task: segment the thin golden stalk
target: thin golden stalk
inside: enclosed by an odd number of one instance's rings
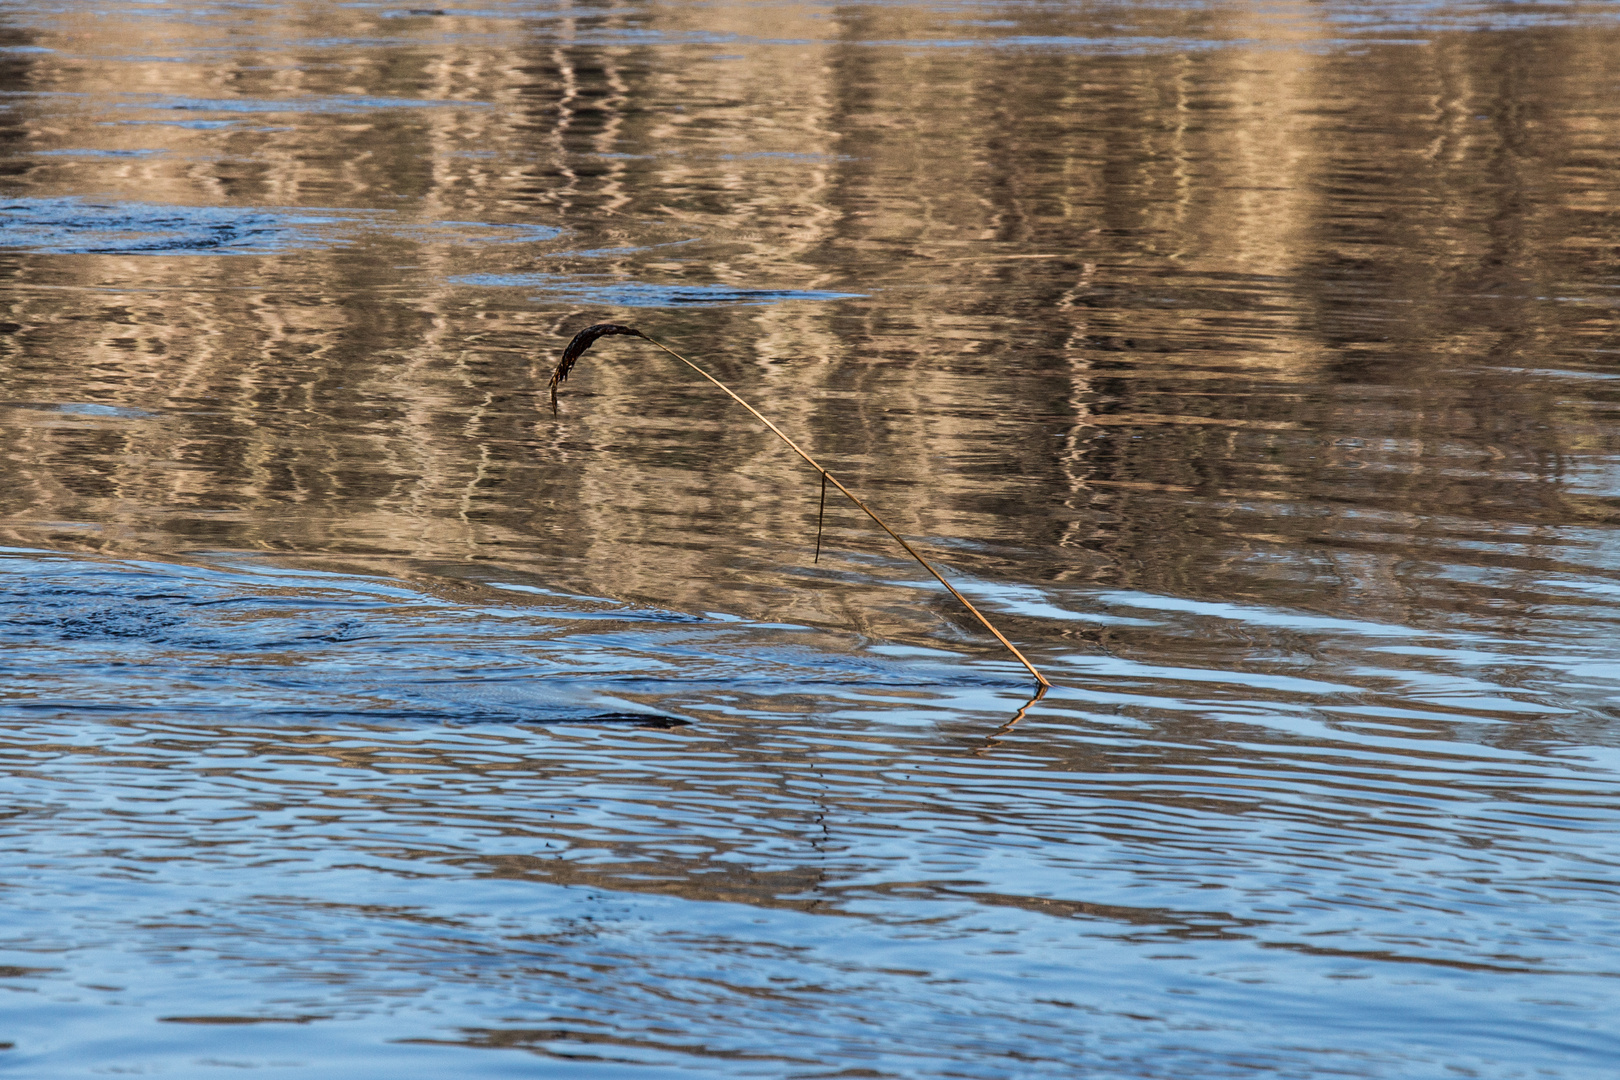
[[[713,384],[761,422],[796,454],[820,474],[824,484],[831,483],[890,536],[960,602],[1032,675],[1044,692],[1051,684],[1003,634],[922,555],[841,482],[810,456],[791,438],[723,383],[697,364],[635,328],[617,324],[602,323],[590,326],[576,334],[566,347],[550,380],[549,387],[554,414],[557,408],[557,391],[580,357],[601,337],[619,335],[641,338],[679,361]]]

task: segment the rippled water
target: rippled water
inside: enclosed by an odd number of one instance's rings
[[[275,1070],[319,1076],[1389,1078],[1612,1077],[1620,969],[1620,436],[1620,21],[1612,4],[531,3],[416,10],[384,3],[0,3],[0,858],[0,1070],[27,1077]],[[632,323],[709,365],[926,549],[1057,685],[1035,701],[1025,672],[853,508],[830,502],[818,561],[816,479],[728,401],[641,343],[604,339],[572,375],[553,416],[545,380],[567,335],[602,319]]]

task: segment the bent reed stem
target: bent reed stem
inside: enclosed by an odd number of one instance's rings
[[[1002,633],[919,552],[885,522],[867,505],[772,422],[718,379],[694,362],[635,328],[618,324],[601,323],[590,326],[576,334],[566,347],[549,383],[554,415],[557,409],[557,391],[580,357],[601,337],[619,335],[641,338],[681,362],[718,388],[762,423],[796,454],[820,474],[824,484],[830,483],[888,534],[925,569],[1025,667],[1044,691],[1052,685]]]

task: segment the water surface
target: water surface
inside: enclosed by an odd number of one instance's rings
[[[616,4],[0,3],[0,755],[3,765],[0,1069],[31,1078],[97,1074],[661,1077],[1609,1077],[1619,1056],[1620,718],[1620,380],[1620,22],[1611,4]],[[920,543],[1058,686],[1035,702],[1025,672],[853,508],[830,503],[819,562],[815,478],[732,404],[643,344],[604,339],[575,370],[553,416],[545,380],[567,335],[600,320],[630,322],[709,365]]]

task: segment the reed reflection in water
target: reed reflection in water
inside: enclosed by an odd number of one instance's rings
[[[1616,307],[1620,302],[1620,27],[1609,4],[1199,5],[492,3],[430,11],[373,4],[0,4],[0,658],[0,746],[6,776],[3,1063],[25,1075],[278,1068],[366,1075],[1125,1076],[1607,1077],[1613,1072],[1617,902]],[[919,545],[1060,686],[1029,709],[1021,668],[854,512],[832,505],[816,562],[817,481],[719,395],[655,357],[615,350],[550,411],[545,379],[570,333],[596,321],[630,322],[712,368]]]

